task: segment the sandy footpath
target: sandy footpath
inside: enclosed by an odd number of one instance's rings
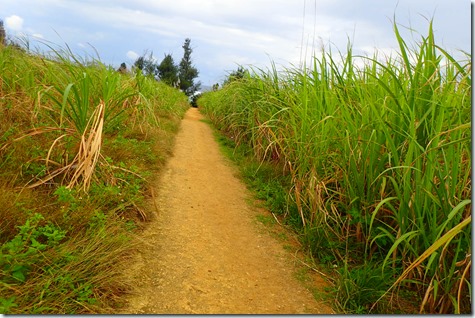
[[[292,255],[283,248],[281,243],[257,228],[255,219],[258,211],[248,204],[249,192],[239,179],[234,176],[235,171],[222,155],[208,125],[200,120],[202,116],[196,108],[190,108],[186,114],[177,137],[174,151],[156,188],[155,195],[159,213],[144,232],[139,255],[131,265],[131,274],[137,282],[137,291],[127,299],[128,306],[123,313],[142,314],[263,314],[332,313],[331,308],[318,303],[293,275]]]

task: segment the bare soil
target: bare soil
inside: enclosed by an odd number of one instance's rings
[[[156,203],[158,212],[141,237],[140,252],[130,267],[130,274],[136,283],[137,290],[127,300],[128,305],[122,313],[143,314],[248,314],[324,314],[333,313],[332,309],[316,300],[295,276],[296,264],[294,256],[282,246],[281,242],[262,229],[256,219],[260,209],[249,203],[251,195],[235,174],[235,169],[221,154],[209,126],[201,121],[202,117],[197,108],[190,108],[186,114],[176,139],[175,149],[155,190]]]

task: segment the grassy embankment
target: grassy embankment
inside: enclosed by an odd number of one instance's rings
[[[183,93],[138,74],[122,74],[105,66],[98,61],[80,61],[67,50],[58,50],[49,58],[40,57],[11,46],[0,48],[0,313],[22,314],[41,313],[67,314],[92,313],[114,313],[113,308],[120,305],[120,296],[131,287],[122,275],[127,270],[127,261],[133,253],[134,232],[142,228],[152,209],[149,198],[153,195],[150,186],[169,154],[181,118],[189,105]]]
[[[198,102],[201,109],[241,152],[247,152],[267,168],[274,165],[274,171],[258,178],[260,172],[244,170],[261,197],[267,198],[274,213],[280,213],[301,235],[302,241],[316,261],[333,271],[335,300],[340,310],[351,313],[411,311],[406,300],[413,299],[421,312],[438,313],[470,313],[471,306],[471,55],[465,61],[456,61],[435,43],[431,24],[427,35],[412,49],[408,46],[394,23],[394,31],[400,48],[398,56],[365,58],[363,66],[355,66],[351,48],[344,54],[325,53],[308,69],[290,68],[283,72],[257,70],[240,80],[233,81],[218,91],[205,94]]]

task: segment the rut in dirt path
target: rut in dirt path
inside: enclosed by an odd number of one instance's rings
[[[246,200],[250,195],[245,187],[233,174],[233,170],[220,153],[210,128],[201,120],[202,116],[196,108],[191,108],[186,114],[176,140],[174,155],[169,161],[155,192],[159,215],[151,223],[143,235],[143,247],[135,263],[130,266],[138,282],[137,293],[128,299],[127,313],[180,314],[196,313],[203,314],[248,314],[259,314],[332,313],[331,309],[323,304],[319,304],[307,290],[293,277],[291,260],[292,256],[273,238],[258,231],[254,220],[257,212],[252,209]]]

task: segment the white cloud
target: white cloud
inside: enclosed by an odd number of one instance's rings
[[[30,29],[23,30],[23,17],[34,30],[49,40],[55,41],[59,36],[62,43],[90,43],[107,62],[121,63],[124,56],[134,61],[141,55],[137,52],[151,51],[161,59],[166,52],[172,54],[175,62],[179,61],[183,52],[181,46],[185,38],[191,38],[194,51],[192,57],[200,72],[200,80],[214,82],[226,70],[235,69],[237,64],[269,65],[271,60],[282,65],[297,65],[303,60],[308,61],[311,53],[321,54],[321,47],[332,47],[332,52],[345,54],[349,38],[353,45],[353,53],[372,56],[376,47],[381,57],[386,53],[392,53],[397,47],[391,21],[396,14],[398,24],[412,27],[422,34],[427,34],[428,22],[418,14],[429,17],[435,12],[434,28],[438,37],[442,38],[452,47],[469,50],[470,36],[470,4],[448,0],[352,0],[320,0],[316,1],[302,0],[295,1],[283,0],[183,0],[176,1],[166,0],[81,0],[43,0],[40,6],[33,0],[0,0],[3,13],[9,16],[12,27],[28,33]],[[403,38],[410,42],[412,34],[402,27]],[[461,14],[465,7],[467,13]],[[36,6],[35,10],[27,9]]]
[[[23,19],[20,17],[16,15],[13,15],[6,18],[5,19],[5,27],[10,30],[19,32],[22,31],[23,27]]]
[[[135,61],[139,56],[139,54],[133,51],[129,50],[126,54],[126,56],[130,59]]]

